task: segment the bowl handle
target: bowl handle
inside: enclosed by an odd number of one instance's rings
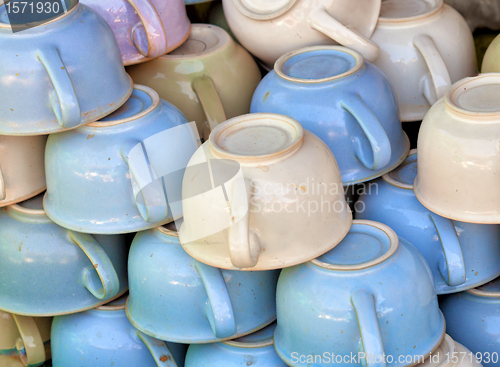
[[[12,314],[14,320],[17,326],[20,336],[20,337],[16,342],[16,353],[25,366],[38,366],[46,361],[46,356],[44,343],[37,325],[32,317],[18,315]]]
[[[106,300],[114,297],[118,294],[120,286],[119,279],[115,269],[111,261],[106,253],[98,242],[92,235],[76,232],[69,230],[69,236],[82,250],[87,256],[92,263],[92,268],[84,268],[82,283],[91,292],[94,297],[101,300]]]
[[[385,354],[383,343],[382,335],[378,321],[376,310],[375,301],[373,294],[363,289],[356,289],[351,295],[351,302],[354,308],[357,317],[363,351],[365,357],[370,356],[366,364],[367,367],[386,367],[386,363],[383,357]]]
[[[228,230],[228,235],[229,249],[231,261],[234,266],[240,268],[249,268],[253,267],[257,264],[261,250],[261,244],[258,236],[249,226],[251,209],[251,204],[253,196],[253,185],[250,179],[245,178],[232,181],[229,187],[231,193],[230,200],[231,215],[233,222]]]
[[[426,35],[419,35],[413,39],[413,45],[417,48],[422,55],[430,72],[432,80],[432,87],[424,86],[424,90],[423,93],[428,102],[431,106],[439,99],[444,96],[445,93],[451,85],[451,79],[446,65],[432,38]]]
[[[2,170],[0,165],[0,201],[3,200],[5,200],[6,196],[5,180],[4,179]]]
[[[134,45],[143,56],[150,58],[156,58],[167,53],[167,39],[162,21],[154,5],[148,0],[128,0],[128,1],[136,11],[140,19],[147,38],[147,50],[143,46],[141,36],[140,27],[133,27],[131,38]]]
[[[77,126],[81,123],[81,112],[79,102],[71,79],[58,51],[55,47],[37,49],[37,57],[46,70],[54,88],[56,94],[52,96],[51,101],[52,108],[56,116],[61,127],[67,129]]]
[[[208,301],[206,309],[206,316],[214,334],[218,338],[227,338],[236,333],[237,329],[232,305],[228,290],[221,269],[207,265],[195,260],[194,265],[202,280],[208,296]]]
[[[199,77],[193,80],[192,87],[197,95],[200,102],[208,123],[208,131],[204,131],[200,132],[205,140],[207,140],[210,133],[217,125],[227,120],[222,103],[211,78],[206,76],[202,77]]]
[[[310,12],[309,21],[312,28],[324,34],[342,45],[355,50],[361,53],[366,60],[373,61],[377,58],[380,51],[380,47],[370,40],[361,35],[353,29],[349,28],[338,21],[329,14],[325,8],[320,7]]]
[[[137,335],[143,342],[146,345],[154,359],[158,367],[164,366],[167,367],[177,367],[177,364],[169,348],[165,341],[160,340],[147,335],[137,330],[136,333]]]
[[[145,221],[151,223],[157,223],[162,221],[167,218],[169,212],[163,184],[161,178],[156,173],[150,163],[145,149],[142,142],[134,142],[135,144],[129,151],[127,155],[122,152],[122,156],[127,163],[129,168],[134,196],[137,208],[140,214]]]
[[[377,118],[366,104],[362,100],[358,95],[343,95],[340,105],[346,110],[357,120],[369,141],[371,146],[373,159],[364,150],[359,139],[355,138],[355,152],[357,157],[366,168],[372,170],[377,170],[385,167],[390,163],[391,157],[391,145],[387,134]]]
[[[466,279],[466,273],[464,259],[460,242],[453,223],[451,220],[434,214],[429,214],[429,216],[434,225],[442,246],[444,254],[444,259],[440,260],[438,264],[438,267],[441,274],[446,283],[450,286],[456,286],[465,283]]]

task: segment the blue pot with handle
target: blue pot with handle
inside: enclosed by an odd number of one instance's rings
[[[81,367],[107,367],[111,366],[128,367],[155,367],[159,366],[174,367],[184,367],[184,361],[187,345],[166,342],[155,339],[142,333],[134,328],[127,319],[125,311],[125,304],[126,298],[122,297],[114,302],[83,312],[70,315],[54,317],[51,334],[52,342],[52,367],[65,367],[77,365]]]
[[[410,242],[420,251],[427,261],[433,274],[436,292],[442,294],[459,292],[479,286],[486,283],[500,275],[500,225],[494,224],[482,224],[459,222],[442,217],[428,210],[417,199],[413,190],[413,183],[417,174],[417,150],[412,150],[404,163],[395,170],[374,181],[367,190],[363,193],[355,206],[357,219],[375,220],[390,226],[397,234]]]
[[[354,365],[373,367],[390,366],[406,366],[410,364],[406,357],[428,354],[440,345],[445,335],[445,320],[439,309],[430,269],[422,256],[413,246],[403,239],[399,239],[394,231],[383,224],[371,221],[355,220],[349,233],[337,247],[315,260],[283,270],[278,281],[277,294],[277,326],[274,338],[277,354],[290,366],[329,366],[333,363],[343,366]]]
[[[127,257],[130,244],[128,236],[120,235],[104,236],[85,234],[60,227],[48,218],[42,208],[41,195],[21,203],[9,206],[0,211],[0,309],[14,314],[30,316],[50,316],[74,313],[99,306],[125,293],[128,289],[127,272]]]
[[[178,234],[170,223],[169,228],[161,227],[138,233],[134,239],[129,257],[129,272],[130,294],[127,306],[127,314],[132,324],[144,333],[158,339],[182,343],[207,343],[236,338],[257,331],[276,320],[276,285],[279,274],[278,270],[268,271],[244,272],[218,269],[196,261],[185,252],[179,242]]]
[[[312,132],[323,140],[333,152],[341,171],[343,185],[349,185],[371,180],[397,167],[405,158],[410,148],[410,144],[399,119],[398,106],[393,90],[384,74],[375,66],[366,60],[358,52],[339,46],[312,46],[293,51],[282,56],[276,63],[273,71],[266,75],[257,88],[252,99],[250,113],[270,112],[287,115],[299,121],[304,128]]]
[[[31,135],[46,134],[68,130],[100,119],[118,109],[129,98],[133,88],[132,80],[125,71],[117,41],[110,27],[97,13],[75,0],[70,1],[29,3],[23,2],[3,2],[0,6],[0,43],[2,47],[0,89],[1,98],[0,103],[0,135]],[[43,12],[33,8],[33,4],[43,4]],[[37,15],[42,24],[33,23],[33,15]]]

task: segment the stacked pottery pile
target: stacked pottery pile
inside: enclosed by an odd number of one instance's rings
[[[0,154],[0,325],[0,367],[37,366],[52,358],[53,367],[136,366],[328,366],[332,364],[377,367],[407,366],[476,367],[499,362],[500,243],[500,74],[476,74],[473,38],[464,18],[441,0],[222,0],[227,22],[241,46],[223,29],[213,25],[189,23],[183,0],[65,0],[36,17],[15,18],[14,1],[0,4]],[[411,150],[404,123],[423,120],[416,150]],[[496,42],[486,56],[484,71],[495,71]],[[262,80],[258,64],[269,72]]]

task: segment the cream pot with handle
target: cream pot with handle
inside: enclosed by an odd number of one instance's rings
[[[10,2],[1,1],[0,6],[0,43],[2,47],[0,90],[1,97],[0,102],[0,135],[34,135],[65,131],[97,120],[113,112],[126,102],[132,91],[132,81],[124,70],[118,45],[113,32],[105,21],[91,9],[75,0],[71,0],[68,9],[56,16],[51,12],[44,13],[47,18],[43,24],[35,26],[31,24],[10,24],[8,12],[16,10]]]
[[[339,44],[353,49],[359,52],[367,59],[371,61],[377,58],[379,47],[369,40],[376,26],[382,0],[271,0],[223,0],[224,12],[231,30],[243,46],[251,53],[263,62],[268,68],[272,68],[276,60],[282,55],[293,50],[307,46]]]
[[[402,121],[420,121],[432,105],[442,97],[451,84],[465,77],[477,74],[475,48],[472,34],[464,18],[454,9],[440,0],[411,0],[407,1],[383,0],[380,17],[372,39],[381,49],[379,56],[374,62],[386,75],[396,92]]]
[[[215,267],[227,269],[260,270],[276,269],[297,264],[319,256],[337,245],[348,232],[352,219],[350,209],[346,204],[339,169],[335,158],[327,146],[315,135],[303,129],[297,121],[287,116],[267,113],[256,113],[233,118],[217,126],[212,133],[209,140],[200,147],[190,160],[183,179],[182,198],[184,222],[180,228],[180,240],[185,250],[195,259]]]

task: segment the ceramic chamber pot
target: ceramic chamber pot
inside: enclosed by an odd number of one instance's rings
[[[413,150],[403,164],[393,171],[374,181],[370,189],[361,195],[356,207],[356,219],[376,220],[389,226],[401,237],[405,238],[419,250],[427,261],[432,271],[437,294],[454,293],[473,288],[486,283],[500,275],[500,225],[494,224],[479,224],[453,221],[431,212],[418,201],[413,191],[413,185],[417,171],[417,151]]]
[[[411,0],[407,1],[383,0],[380,16],[371,40],[381,48],[379,56],[374,62],[384,73],[394,88],[398,100],[402,121],[421,121],[432,105],[442,97],[451,84],[463,78],[473,76],[477,73],[475,48],[472,33],[463,17],[454,9],[440,0]]]
[[[2,207],[23,201],[36,195],[45,190],[46,186],[45,178],[44,157],[45,148],[47,136],[0,136],[0,207]]]
[[[418,138],[418,172],[414,185],[414,191],[418,200],[431,211],[443,217],[465,222],[487,224],[500,224],[500,218],[500,175],[500,156],[499,152],[500,140],[500,73],[482,74],[473,78],[466,78],[456,83],[446,92],[445,96],[430,109],[421,126]]]
[[[175,212],[169,205],[168,198],[181,197],[182,172],[198,145],[193,128],[179,110],[169,103],[160,99],[155,91],[148,87],[136,85],[131,98],[116,112],[102,120],[71,131],[49,136],[45,158],[47,178],[47,192],[44,199],[44,209],[52,220],[64,227],[80,232],[105,234],[128,233],[155,227],[182,216],[181,210]]]
[[[248,113],[250,109],[250,103],[253,93],[261,78],[260,72],[256,63],[249,53],[232,39],[226,31],[214,25],[194,24],[189,38],[183,45],[173,52],[143,64],[127,68],[134,81],[152,88],[158,92],[160,97],[170,102],[180,109],[189,121],[196,121],[200,135],[207,140],[211,130],[220,123],[227,119]]]
[[[156,0],[115,0],[103,2],[98,0],[81,0],[81,3],[87,5],[104,18],[114,32],[120,48],[124,65],[130,65],[140,63],[160,56],[172,51],[181,45],[189,37],[190,27],[190,22],[187,16],[184,0],[171,0],[167,2]]]
[[[165,226],[138,233],[134,239],[129,256],[130,297],[127,303],[127,315],[132,324],[144,333],[156,338],[181,343],[210,343],[239,337],[260,329],[276,320],[275,305],[276,283],[280,271],[246,272],[223,270],[203,264],[193,259],[183,250],[173,223]]]
[[[255,113],[233,118],[218,126],[212,133],[208,142],[204,143],[191,158],[183,180],[183,203],[184,222],[180,228],[180,240],[186,252],[201,262],[217,267],[227,269],[260,270],[279,269],[300,263],[319,256],[337,245],[348,232],[352,219],[351,212],[346,204],[338,166],[332,153],[318,137],[303,128],[295,119],[282,115],[265,113],[259,114]]]
[[[380,12],[381,0],[328,0],[311,2],[307,0],[275,0],[271,1],[255,0],[223,0],[224,11],[228,24],[240,43],[251,53],[263,62],[267,68],[272,69],[273,65],[280,56],[293,50],[308,46],[340,44],[360,52],[367,60],[373,60],[378,56],[379,47],[369,40],[373,33]]]
[[[348,235],[337,247],[315,260],[283,270],[278,281],[277,296],[277,326],[274,337],[275,347],[279,356],[290,366],[329,366],[332,362],[323,356],[327,353],[349,358],[353,355],[358,357],[350,363],[359,365],[363,362],[368,366],[408,366],[419,362],[402,360],[398,356],[412,356],[425,355],[437,349],[444,338],[445,328],[444,318],[439,309],[430,269],[421,254],[405,240],[398,237],[395,232],[384,224],[371,221],[355,220]],[[320,359],[312,362],[303,356],[320,355]],[[351,365],[342,358],[341,365]]]
[[[174,367],[183,367],[185,355],[188,345],[169,343],[152,338],[135,329],[126,318],[125,306],[126,296],[102,306],[76,314],[55,317],[52,330],[52,367],[67,367],[78,361],[79,366],[102,367],[113,365],[125,367],[134,367],[138,366],[151,367],[163,366]]]
[[[252,100],[251,113],[271,112],[287,115],[299,121],[303,127],[321,138],[332,151],[340,168],[343,185],[350,185],[371,180],[397,167],[405,158],[410,148],[410,144],[399,119],[398,106],[393,90],[386,77],[372,63],[368,62],[358,53],[345,47],[333,46],[317,46],[296,50],[284,55],[276,62],[275,69],[266,75],[256,90]]]
[[[447,295],[440,300],[440,306],[446,320],[447,328],[447,332],[453,339],[462,344],[478,357],[479,361],[485,366],[500,366],[500,326],[499,322],[500,318],[500,278],[497,279],[485,285],[460,293]]]
[[[51,316],[78,312],[104,304],[126,292],[128,288],[126,263],[129,246],[128,238],[122,235],[102,236],[79,233],[60,227],[48,218],[42,208],[42,197],[40,195],[30,200],[3,208],[0,213],[0,309],[13,314],[32,316]]]
[[[112,31],[103,19],[90,9],[76,0],[71,0],[69,10],[56,16],[52,13],[44,13],[47,18],[43,24],[35,26],[31,24],[10,24],[7,14],[10,8],[9,2],[0,5],[0,42],[2,46],[2,58],[0,62],[3,77],[0,82],[0,93],[3,97],[0,102],[0,135],[38,135],[64,131],[93,122],[113,112],[126,102],[132,91],[132,81],[124,70],[117,42]]]

